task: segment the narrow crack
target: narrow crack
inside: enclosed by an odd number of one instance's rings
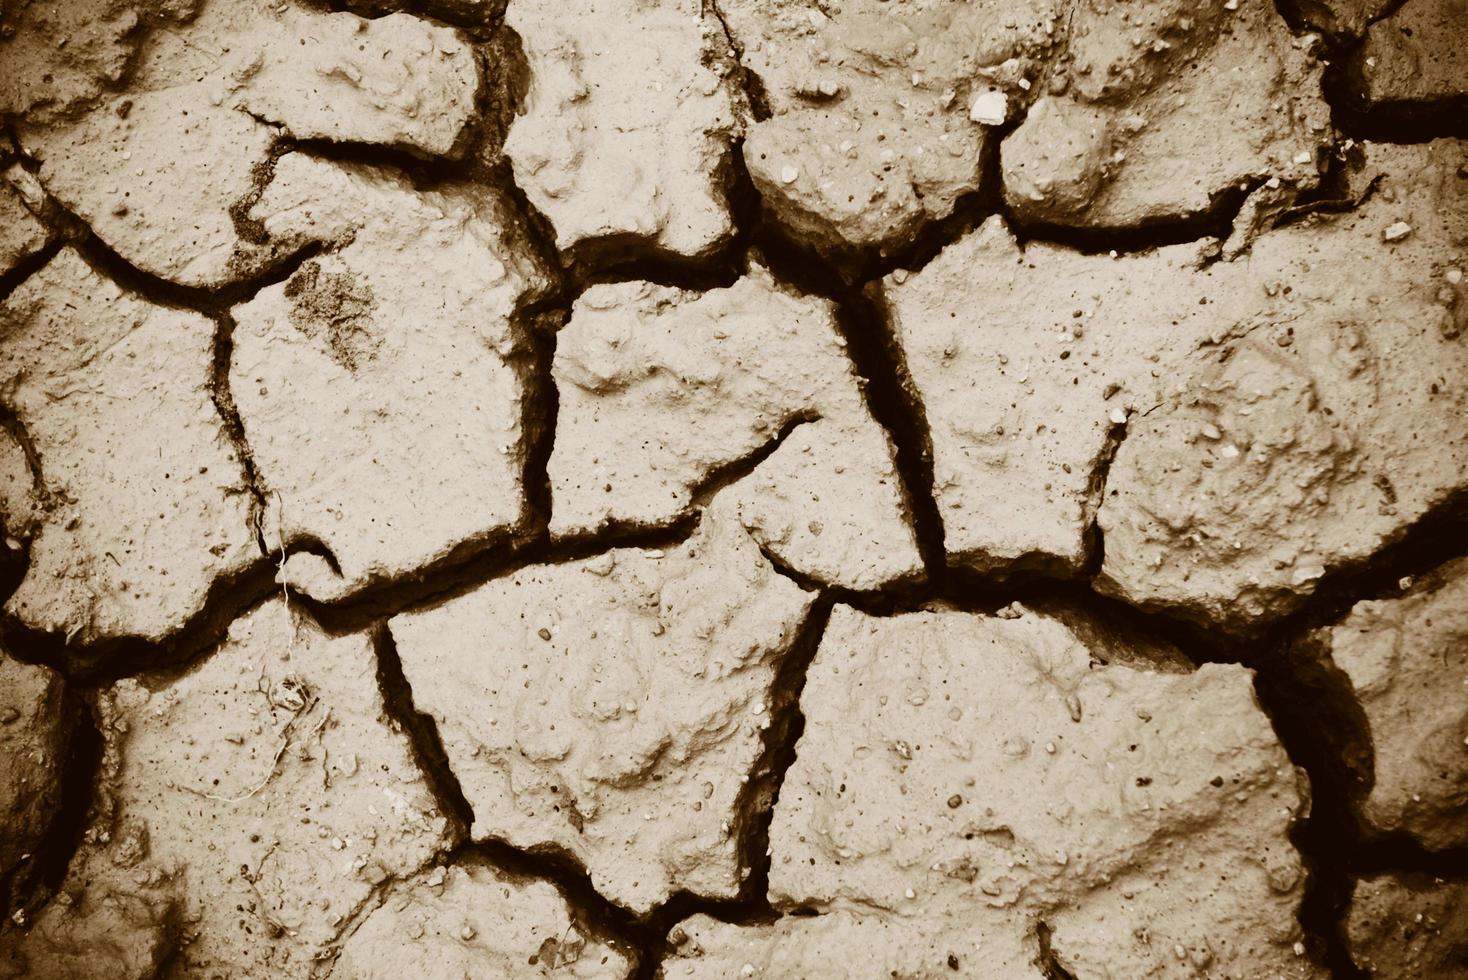
[[[62,239],[77,251],[90,267],[105,279],[157,306],[196,312],[214,319],[227,315],[231,307],[250,300],[261,290],[289,279],[305,262],[321,253],[322,243],[309,243],[279,258],[258,274],[214,288],[193,287],[179,284],[140,269],[118,254],[80,218],[57,205]]]
[[[745,50],[731,29],[719,5],[719,0],[698,0],[700,16],[709,12],[717,20],[738,74],[740,87],[749,105],[754,122],[764,121],[772,117],[765,85],[759,75],[745,65]]]
[[[407,734],[413,757],[440,811],[450,823],[452,837],[457,843],[467,840],[474,824],[473,810],[449,762],[436,722],[432,716],[417,709],[391,632],[385,622],[378,625],[370,632],[377,663],[377,681],[388,717]]]
[[[869,288],[852,293],[839,304],[836,325],[846,343],[844,347],[860,378],[867,408],[892,441],[906,519],[910,520],[927,577],[933,581],[942,581],[947,571],[944,529],[934,493],[933,456],[931,434],[925,408],[917,394],[903,352],[892,326],[880,284],[872,283]]]
[[[53,235],[51,240],[46,246],[17,263],[12,269],[0,276],[0,304],[6,302],[19,286],[50,262],[61,249],[65,243],[60,237]]]
[[[91,704],[79,691],[67,685],[63,695],[62,712],[68,732],[64,755],[48,762],[61,774],[60,794],[55,813],[34,853],[34,863],[16,868],[7,876],[0,876],[0,930],[9,927],[17,913],[26,920],[59,889],[82,842],[89,823],[102,766],[104,745]]]
[[[1077,978],[1061,964],[1052,947],[1052,930],[1048,923],[1042,920],[1035,924],[1035,939],[1038,949],[1036,965],[1047,980],[1077,980]]]
[[[415,760],[460,843],[444,861],[448,863],[477,858],[517,878],[545,880],[555,885],[593,935],[629,953],[636,961],[635,979],[657,977],[672,929],[689,916],[704,914],[729,922],[768,922],[777,917],[767,898],[770,867],[769,831],[785,775],[792,764],[805,721],[799,703],[806,678],[835,602],[830,595],[819,595],[786,652],[777,663],[769,692],[770,725],[761,734],[761,752],[738,796],[731,826],[743,879],[734,899],[709,898],[679,891],[642,917],[601,895],[583,864],[572,854],[556,844],[520,848],[496,837],[468,840],[474,824],[473,810],[451,765],[434,719],[417,709],[389,628],[381,623],[373,631],[379,683],[389,717],[408,735]]]
[[[1080,575],[1088,580],[1095,579],[1104,563],[1105,551],[1104,533],[1097,519],[1104,500],[1112,466],[1128,432],[1128,419],[1108,426],[1102,449],[1091,469],[1084,501],[1082,521],[1084,528],[1086,563]]]
[[[245,428],[234,399],[230,379],[230,372],[234,345],[233,336],[236,324],[228,314],[217,314],[214,320],[215,326],[211,377],[209,383],[209,391],[225,433],[242,471],[245,492],[251,497],[249,521],[262,556],[271,556],[271,551],[265,542],[264,529],[266,499],[251,447],[246,437]]]

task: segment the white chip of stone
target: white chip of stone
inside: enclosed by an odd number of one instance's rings
[[[974,122],[986,125],[1000,125],[1006,121],[1008,113],[1008,102],[1006,93],[992,89],[975,95],[970,105],[969,118]]]
[[[1388,242],[1397,242],[1406,238],[1412,232],[1412,228],[1406,221],[1399,221],[1386,228],[1383,232],[1383,239]]]
[[[798,177],[799,172],[797,168],[788,164],[781,170],[781,178],[784,184],[792,184]]]

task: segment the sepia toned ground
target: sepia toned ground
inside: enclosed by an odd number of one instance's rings
[[[212,978],[992,978],[996,980],[1468,978],[1468,5],[1458,0],[351,0],[0,0],[0,976],[97,980]]]

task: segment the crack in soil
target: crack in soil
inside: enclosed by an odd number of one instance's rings
[[[998,145],[1018,121],[995,133],[983,161],[982,185],[898,254],[859,262],[856,275],[775,231],[760,215],[760,199],[735,146],[726,183],[738,234],[714,256],[692,260],[647,251],[626,255],[625,243],[596,243],[567,268],[554,247],[554,232],[516,184],[507,160],[485,165],[472,149],[460,160],[425,160],[401,149],[283,139],[278,151],[303,150],[338,161],[392,167],[423,187],[457,179],[493,182],[508,194],[557,278],[556,295],[531,314],[560,321],[545,330],[528,329],[532,351],[526,371],[527,504],[535,530],[518,541],[479,541],[406,579],[387,582],[364,598],[329,607],[295,596],[293,600],[332,633],[371,629],[387,713],[407,732],[416,762],[461,840],[472,825],[473,811],[449,764],[433,719],[417,710],[384,618],[456,595],[529,565],[579,560],[619,547],[670,547],[693,533],[693,517],[659,528],[615,528],[585,539],[550,544],[544,531],[552,506],[546,466],[553,443],[558,399],[550,372],[557,330],[577,296],[590,284],[636,278],[699,291],[731,284],[754,257],[766,262],[779,279],[838,302],[838,322],[871,412],[893,442],[905,502],[926,568],[925,581],[859,594],[826,587],[777,670],[764,749],[741,798],[735,826],[746,877],[736,900],[712,900],[680,892],[642,918],[600,896],[580,862],[556,848],[521,849],[496,840],[459,844],[445,860],[481,860],[507,872],[554,882],[589,930],[635,955],[639,979],[655,977],[678,921],[699,911],[729,922],[768,922],[778,916],[767,901],[769,826],[805,721],[798,701],[825,624],[836,601],[882,616],[934,604],[990,613],[1015,601],[1081,610],[1099,622],[1166,640],[1195,662],[1239,662],[1256,670],[1256,691],[1288,755],[1310,775],[1313,804],[1293,835],[1309,874],[1300,915],[1312,956],[1338,976],[1360,976],[1346,949],[1342,920],[1356,876],[1405,869],[1468,878],[1468,849],[1431,853],[1403,835],[1367,838],[1355,819],[1353,804],[1371,784],[1370,734],[1360,707],[1340,671],[1305,651],[1303,637],[1365,598],[1391,594],[1398,579],[1427,571],[1458,555],[1468,527],[1468,494],[1460,494],[1418,522],[1398,541],[1354,567],[1331,572],[1299,610],[1254,637],[1226,637],[1162,612],[1132,607],[1091,590],[1105,546],[1092,518],[1092,558],[1079,580],[1021,567],[1003,579],[948,567],[936,502],[928,425],[888,322],[879,279],[897,269],[917,269],[991,215],[1000,214],[1021,241],[1043,241],[1090,253],[1144,251],[1179,242],[1226,238],[1251,187],[1223,190],[1203,213],[1132,228],[1077,228],[1017,222],[1002,201]],[[0,301],[69,243],[101,274],[157,304],[203,312],[217,323],[211,393],[253,495],[262,561],[235,578],[216,582],[202,611],[166,649],[123,639],[89,648],[81,657],[61,639],[4,626],[4,640],[19,660],[50,665],[75,685],[68,695],[78,722],[71,741],[62,809],[40,878],[50,890],[60,883],[84,829],[101,761],[102,740],[84,696],[88,689],[140,672],[178,669],[216,643],[231,620],[275,592],[261,519],[265,498],[227,381],[232,341],[228,308],[292,274],[322,246],[307,246],[247,281],[212,290],[181,286],[143,272],[122,259],[76,216],[57,208],[53,242],[0,279]],[[1344,66],[1361,42],[1327,37],[1326,93],[1338,131],[1353,138],[1412,142],[1468,134],[1468,107],[1456,101],[1364,111],[1352,107]],[[1338,195],[1341,171],[1334,159],[1318,191],[1305,195],[1278,220],[1285,224],[1315,210],[1351,210],[1363,201]],[[803,419],[796,419],[762,449],[714,476],[698,493],[700,501],[754,469]],[[715,0],[708,0],[740,65],[740,80],[757,121],[770,115],[760,79],[746,68]],[[484,117],[524,98],[523,77],[510,76],[502,90],[491,89],[488,70],[478,98]],[[1053,980],[1073,979],[1050,950],[1048,924],[1036,924],[1040,968]],[[1126,432],[1115,425],[1092,477],[1099,503],[1111,460]],[[497,44],[511,31],[496,18],[474,37]],[[1280,0],[1280,12],[1297,32],[1303,22],[1297,3]],[[502,140],[488,123],[476,127],[475,140]],[[0,886],[8,910],[20,903],[7,881]]]

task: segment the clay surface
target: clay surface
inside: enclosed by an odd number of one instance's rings
[[[20,663],[0,650],[0,904],[0,911],[10,914],[10,905],[27,891],[26,886],[40,864],[47,838],[62,802],[61,782],[73,720],[65,698],[65,685],[59,675],[47,668]]]
[[[529,568],[426,612],[394,617],[390,626],[416,706],[434,719],[474,815],[473,836],[532,849],[549,846],[577,856],[603,895],[643,913],[680,888],[713,897],[733,897],[745,875],[732,826],[739,821],[740,792],[761,749],[761,733],[769,724],[769,689],[776,660],[792,644],[813,598],[774,571],[724,504],[707,511],[696,535],[676,550],[616,549],[589,560]],[[472,705],[499,702],[507,691],[517,692],[505,711],[480,712]]]
[[[1106,538],[1100,585],[1143,604],[1173,606],[1186,614],[1239,626],[1287,612],[1330,570],[1361,560],[1464,485],[1460,378],[1467,376],[1458,252],[1468,233],[1463,144],[1445,141],[1424,147],[1369,146],[1366,161],[1377,191],[1351,215],[1296,224],[1259,235],[1233,260],[1209,262],[1197,246],[1181,245],[1115,258],[1037,244],[1021,249],[998,218],[951,246],[918,275],[890,275],[882,287],[914,387],[925,408],[933,448],[934,491],[952,560],[980,569],[1034,566],[1082,567],[1094,551],[1093,522]],[[1345,271],[1369,260],[1378,273],[1365,282]]]
[[[1146,225],[1206,212],[1222,194],[1273,178],[1303,190],[1318,181],[1319,152],[1329,140],[1329,110],[1319,91],[1321,67],[1312,55],[1313,38],[1292,36],[1269,0],[1243,0],[1203,6],[1171,2],[1137,3],[1077,2],[1069,16],[1065,63],[1058,66],[1019,127],[1004,142],[1000,150],[1005,199],[1016,215],[1031,221],[1106,227]]]
[[[580,980],[612,980],[628,976],[631,965],[625,955],[585,934],[586,925],[576,920],[563,897],[549,883],[517,881],[484,865],[437,867],[388,894],[381,906],[369,914],[347,942],[329,975],[338,980],[398,980],[406,969],[425,976],[462,976],[494,980],[527,977],[571,977]]]
[[[1291,908],[1299,901],[1303,871],[1286,835],[1301,804],[1294,773],[1256,704],[1247,671],[1215,665],[1184,673],[1167,651],[1090,649],[1062,623],[1016,606],[998,619],[944,611],[875,619],[838,606],[821,642],[800,700],[807,724],[781,792],[770,834],[770,898],[781,909],[813,908],[824,914],[764,931],[757,970],[804,960],[786,944],[850,942],[849,960],[830,959],[813,976],[842,976],[861,951],[902,944],[887,956],[915,976],[945,976],[952,956],[993,976],[1041,976],[1036,925],[1043,922],[1056,958],[1073,976],[1152,975],[1171,968],[1175,946],[1194,967],[1230,972],[1245,964],[1284,976],[1318,975],[1292,952]],[[1175,833],[1186,826],[1191,860],[1174,853]],[[851,975],[876,977],[877,960]],[[827,910],[844,914],[832,924],[820,923]]]
[[[577,257],[596,250],[617,258],[629,248],[687,258],[704,256],[728,242],[735,232],[725,191],[731,179],[729,155],[744,115],[743,101],[730,77],[727,44],[716,20],[702,13],[709,5],[668,0],[639,0],[631,4],[586,0],[549,5],[528,0],[511,0],[506,21],[520,37],[529,66],[529,87],[504,146],[520,188],[553,225],[557,249]]]
[[[91,826],[62,891],[70,901],[50,907],[18,950],[41,976],[76,976],[63,965],[87,962],[110,937],[130,958],[169,957],[168,977],[227,976],[309,977],[319,961],[333,957],[336,943],[385,881],[414,873],[452,840],[451,831],[418,773],[405,737],[384,715],[371,639],[363,633],[332,638],[297,617],[282,599],[273,599],[236,621],[222,646],[194,671],[154,689],[134,680],[120,682],[97,706],[107,749]],[[128,968],[116,975],[151,975]]]
[[[1468,563],[1457,561],[1415,584],[1401,598],[1359,602],[1343,620],[1314,634],[1314,645],[1344,672],[1365,715],[1374,754],[1374,781],[1358,808],[1369,828],[1380,833],[1407,832],[1432,850],[1468,845],[1468,706],[1463,695],[1468,686]]]
[[[1389,875],[1357,883],[1347,922],[1347,938],[1355,965],[1372,978],[1429,977],[1457,980],[1468,976],[1468,885],[1420,875]]]
[[[250,521],[250,499],[240,464],[210,393],[215,325],[198,314],[156,305],[121,289],[89,268],[76,252],[66,248],[0,304],[0,399],[15,412],[33,447],[39,472],[33,495],[28,571],[4,609],[27,627],[85,645],[123,636],[166,642],[201,611],[215,583],[241,573],[259,556]]]
[[[787,565],[822,581],[857,589],[877,587],[916,573],[920,561],[903,502],[889,439],[867,412],[854,369],[842,349],[831,304],[784,291],[759,269],[730,287],[699,294],[638,282],[592,287],[581,296],[558,340],[553,372],[559,395],[557,437],[548,468],[552,491],[552,535],[586,535],[610,526],[663,526],[687,514],[700,494],[723,473],[766,450],[771,453],[729,491],[742,521],[760,543]]]
[[[454,185],[423,196],[391,171],[338,165],[299,154],[283,156],[253,213],[270,235],[327,242],[327,250],[232,312],[235,326],[230,382],[267,502],[264,522],[267,545],[287,552],[279,580],[322,601],[339,599],[372,584],[413,572],[471,543],[508,535],[525,521],[523,478],[525,445],[522,371],[529,356],[521,312],[549,289],[546,274],[514,221],[508,201],[489,188]]]
[[[1287,980],[1467,977],[1461,893],[1468,884],[1468,146],[1462,0],[149,0],[0,0],[0,976],[49,980],[457,980],[461,977],[701,980]]]
[[[15,108],[54,107],[54,111],[33,111],[19,129],[21,147],[41,162],[40,177],[49,192],[90,224],[111,249],[146,272],[191,286],[214,287],[258,274],[292,246],[267,241],[242,218],[280,135],[400,146],[414,153],[438,155],[461,151],[480,81],[474,55],[453,31],[401,14],[370,21],[349,13],[326,13],[289,3],[270,7],[239,0],[205,0],[196,14],[134,32],[140,12],[120,6],[112,35],[99,23],[84,30],[112,37],[105,66],[65,53],[84,78],[62,87],[53,58],[34,52],[25,32],[0,44],[0,73],[13,66],[23,81],[36,74],[61,92],[34,92]],[[63,0],[58,4],[31,4],[29,8],[56,8],[53,16],[87,19],[88,0]]]
[[[0,277],[10,273],[21,263],[45,247],[50,241],[50,232],[31,211],[30,189],[30,175],[15,165],[0,180]],[[38,195],[33,203],[40,204]]]
[[[1460,41],[1468,19],[1468,4],[1460,0],[1412,0],[1390,15],[1370,26],[1364,43],[1349,68],[1358,98],[1370,109],[1392,103],[1423,106],[1468,99],[1468,52]]]
[[[981,158],[992,143],[991,128],[1005,122],[1007,111],[987,116],[984,97],[997,95],[1000,106],[1023,95],[1019,80],[1038,77],[1042,56],[1055,35],[1062,5],[1040,0],[1012,4],[942,0],[892,4],[869,0],[830,5],[793,1],[722,0],[717,4],[746,70],[754,74],[769,116],[752,125],[743,147],[744,162],[771,218],[795,238],[816,249],[835,254],[898,248],[929,222],[950,215],[960,198],[981,186]]]

